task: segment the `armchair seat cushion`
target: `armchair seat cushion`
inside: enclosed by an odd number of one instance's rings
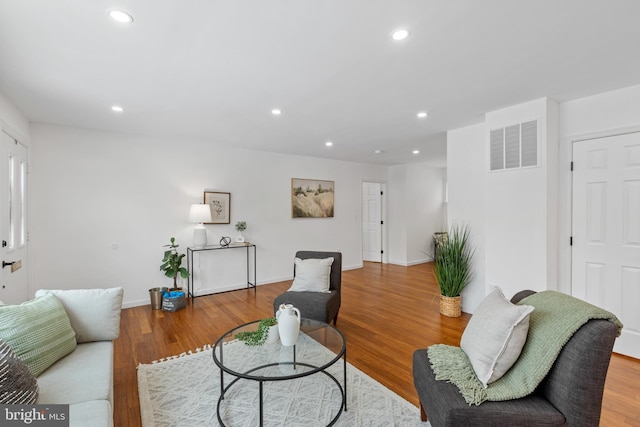
[[[561,426],[566,424],[565,417],[543,396],[536,394],[532,394],[524,398],[502,402],[485,402],[478,406],[467,404],[455,385],[442,381],[436,381],[435,376],[430,366],[426,349],[415,350],[413,357],[413,371],[414,383],[423,404],[432,426],[437,427],[454,427],[461,426],[469,427],[514,426]]]
[[[274,307],[278,307],[282,304],[293,304],[300,311],[301,317],[322,321],[328,324],[336,315],[340,307],[340,295],[336,290],[326,293],[322,292],[304,291],[300,292],[288,291],[278,296],[274,302]]]

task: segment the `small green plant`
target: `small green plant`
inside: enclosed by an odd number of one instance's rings
[[[183,278],[189,278],[189,273],[187,269],[181,266],[182,261],[186,254],[179,254],[177,250],[178,246],[175,242],[175,238],[173,236],[170,240],[170,244],[163,246],[170,248],[164,252],[164,255],[160,269],[160,270],[164,272],[166,277],[173,278],[174,283],[173,288],[177,289],[177,279],[178,275]]]
[[[247,229],[247,225],[245,221],[240,221],[236,223],[235,227],[237,231],[241,232]]]
[[[449,297],[454,297],[459,296],[464,288],[471,280],[473,276],[472,267],[472,258],[475,250],[470,246],[469,237],[470,231],[468,226],[454,225],[448,233],[448,238],[443,239],[436,252],[434,263],[434,274],[438,282],[441,295]]]
[[[264,344],[267,338],[268,334],[269,327],[274,326],[277,324],[276,318],[266,318],[261,320],[256,331],[245,331],[239,332],[235,334],[235,338],[243,342],[249,346],[256,346]]]

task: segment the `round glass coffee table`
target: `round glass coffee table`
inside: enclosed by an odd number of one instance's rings
[[[327,425],[333,425],[347,408],[347,366],[346,343],[344,336],[338,329],[326,323],[308,319],[301,319],[300,332],[296,345],[287,347],[281,345],[280,340],[255,346],[247,345],[235,338],[236,334],[242,331],[256,331],[260,320],[241,325],[223,334],[216,342],[213,349],[213,360],[220,369],[221,394],[217,404],[217,417],[221,426],[225,425],[221,413],[225,400],[225,395],[229,396],[231,388],[246,387],[248,381],[244,381],[238,384],[239,380],[252,380],[258,383],[259,401],[259,425],[262,426],[264,421],[264,406],[270,402],[264,402],[265,382],[294,380],[316,374],[325,375],[329,383],[336,385],[341,400],[337,412]],[[328,369],[337,363],[341,358],[343,362],[343,380],[342,385],[336,378],[336,368],[331,373]],[[225,372],[235,378],[225,385],[224,378]],[[233,399],[251,396],[244,390]]]

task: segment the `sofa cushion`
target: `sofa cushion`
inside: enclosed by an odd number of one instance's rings
[[[36,297],[51,292],[61,301],[69,317],[72,327],[76,333],[76,339],[78,343],[116,339],[119,335],[120,323],[120,316],[123,294],[123,288],[98,289],[54,290],[40,290],[36,292]]]
[[[296,292],[322,292],[326,293],[330,292],[330,279],[331,267],[335,258],[331,257],[320,259],[315,258],[301,259],[296,257],[294,261],[295,267],[295,275],[293,283],[289,291]]]
[[[75,333],[71,327],[69,319],[60,301],[53,294],[49,293],[19,305],[8,305],[0,306],[0,338],[4,339],[16,354],[36,377],[61,358],[73,351],[76,346]]]
[[[37,404],[72,404],[90,400],[105,400],[112,401],[113,385],[113,343],[109,341],[94,342],[79,344],[74,352],[62,359],[37,378],[40,390]]]
[[[534,307],[526,305],[516,305],[506,300],[500,288],[495,288],[481,303],[471,318],[462,335],[460,346],[469,359],[478,378],[484,387],[500,378],[508,371],[518,358],[526,341],[529,325],[529,316]]]
[[[70,405],[69,410],[69,427],[113,427],[113,410],[109,401],[105,400],[90,400],[92,401],[83,402]]]
[[[31,373],[27,367],[15,354],[11,348],[5,341],[0,338],[0,404],[34,404],[38,395],[38,385],[36,379]]]

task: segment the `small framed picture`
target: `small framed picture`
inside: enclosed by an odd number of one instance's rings
[[[204,191],[204,204],[210,205],[212,221],[206,224],[230,224],[230,193],[226,192],[214,192]]]

